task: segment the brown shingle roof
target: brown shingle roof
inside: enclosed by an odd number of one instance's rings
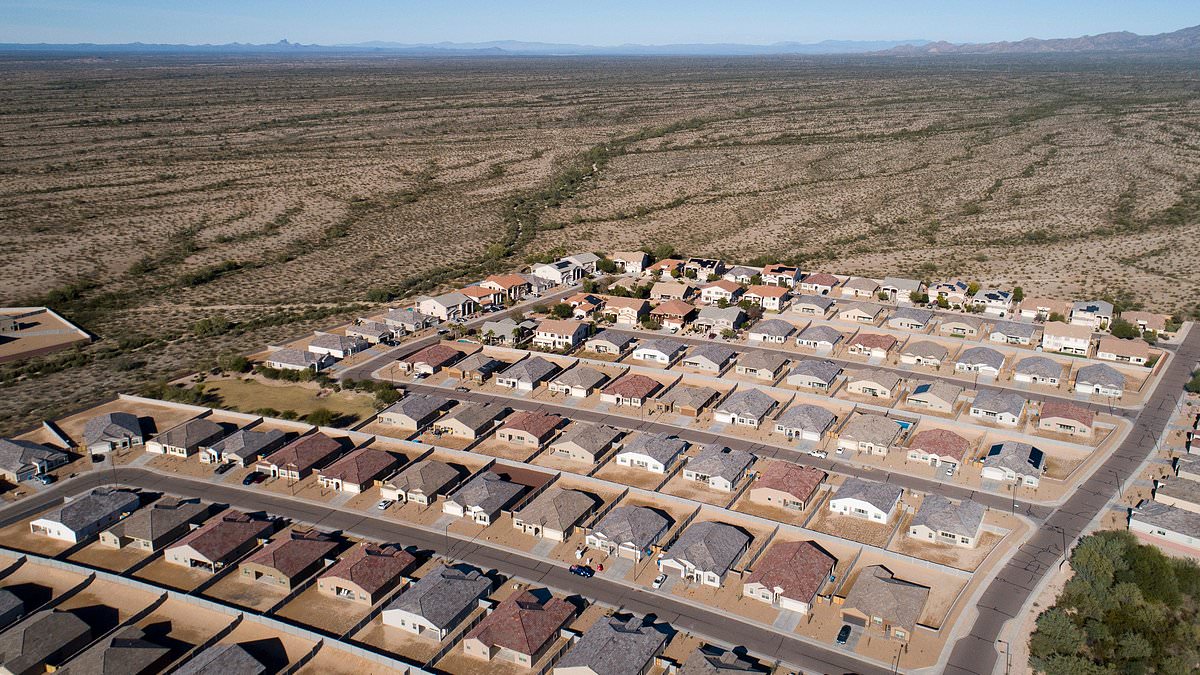
[[[654,308],[650,313],[654,316],[684,317],[696,310],[695,306],[682,300],[673,299],[663,303]]]
[[[368,593],[373,594],[389,586],[416,562],[416,557],[397,547],[390,545],[381,546],[367,543],[362,543],[350,550],[321,575],[322,579],[336,578],[352,582]]]
[[[543,333],[547,333],[559,336],[574,336],[584,324],[579,321],[571,320],[545,319],[538,325],[537,332]]]
[[[316,433],[300,438],[270,455],[263,461],[267,464],[286,469],[293,468],[299,472],[307,471],[342,449],[342,442],[323,433]]]
[[[485,280],[496,284],[505,289],[508,289],[528,284],[527,280],[517,274],[504,274],[500,275],[494,275],[488,276]]]
[[[1093,412],[1087,409],[1067,402],[1052,401],[1048,401],[1042,405],[1041,418],[1058,417],[1076,421],[1090,428],[1093,424],[1094,416]]]
[[[467,635],[466,639],[478,639],[489,647],[497,646],[510,649],[521,654],[532,655],[538,653],[575,612],[574,604],[553,596],[543,604],[531,591],[525,591],[502,602]]]
[[[500,429],[513,429],[526,432],[537,438],[543,438],[559,426],[564,419],[557,415],[536,411],[523,411],[513,415],[502,424]]]
[[[861,345],[869,348],[890,350],[897,342],[896,338],[890,335],[869,333],[859,333],[849,341],[848,346]]]
[[[350,453],[327,466],[320,472],[322,476],[338,479],[356,485],[361,485],[376,478],[382,473],[395,465],[397,461],[396,457],[385,451],[368,447],[364,447]]]
[[[657,380],[641,374],[634,373],[625,375],[608,386],[603,390],[605,394],[618,395],[629,398],[645,399],[663,386]]]
[[[312,531],[303,533],[294,531],[272,541],[245,561],[276,570],[288,578],[294,578],[315,563],[332,553],[338,544],[323,533]]]
[[[462,352],[446,345],[436,344],[425,348],[400,361],[402,363],[415,364],[420,363],[424,363],[434,367],[441,367],[446,365],[452,363],[462,356]]]
[[[245,513],[233,512],[210,522],[186,535],[170,548],[189,546],[202,556],[211,561],[218,561],[223,559],[246,542],[264,535],[272,528],[272,522],[254,519]]]
[[[810,541],[780,543],[771,547],[754,566],[754,570],[747,578],[745,583],[759,583],[770,589],[780,588],[784,597],[810,603],[837,562],[835,558]]]
[[[819,469],[779,460],[763,460],[764,465],[753,488],[766,488],[778,490],[792,496],[801,501],[807,501],[815,492],[819,486],[825,479],[827,474]]]
[[[943,429],[929,429],[918,432],[913,438],[910,447],[941,457],[951,456],[961,462],[970,448],[970,442],[959,434]]]

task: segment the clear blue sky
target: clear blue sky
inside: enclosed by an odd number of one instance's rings
[[[972,42],[1072,36],[1118,30],[1149,34],[1200,24],[1200,0],[729,0],[723,3],[710,0],[325,0],[0,0],[0,42],[191,43],[274,42],[285,38],[294,42],[329,44],[377,40],[411,43],[514,40],[607,45],[638,43],[734,42],[762,44],[781,41],[924,39]]]

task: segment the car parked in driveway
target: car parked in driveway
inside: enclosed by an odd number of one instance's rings
[[[37,476],[37,480],[43,485],[48,485],[53,484],[57,480],[55,476],[51,474],[42,474]]]
[[[852,627],[848,624],[844,624],[838,633],[836,639],[836,644],[841,645],[847,644],[849,638],[852,630]]]
[[[395,501],[390,499],[382,499],[377,503],[376,508],[379,510],[383,511],[387,509],[395,503]]]
[[[828,454],[826,451],[818,450],[812,450],[807,453],[811,456],[818,458],[827,458]]]
[[[595,572],[590,566],[584,565],[573,565],[569,568],[569,572],[575,575],[585,578],[590,578],[594,576]]]
[[[235,465],[231,463],[223,463],[214,468],[214,474],[221,475],[231,470]]]
[[[266,478],[265,474],[258,471],[251,471],[242,481],[242,485],[246,486],[262,482]]]
[[[653,580],[652,585],[652,589],[659,589],[664,584],[667,579],[667,574],[660,574]]]

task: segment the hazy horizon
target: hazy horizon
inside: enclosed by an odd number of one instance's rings
[[[700,0],[689,2],[673,0],[651,4],[619,0],[599,6],[566,6],[535,0],[492,3],[474,0],[436,4],[366,0],[348,6],[302,1],[264,0],[252,4],[215,0],[200,7],[184,7],[156,0],[54,1],[0,0],[7,19],[0,29],[0,42],[30,44],[122,44],[131,43],[200,45],[237,43],[270,44],[285,39],[293,43],[335,46],[369,42],[412,44],[515,42],[538,42],[612,48],[626,45],[731,44],[766,46],[785,42],[946,40],[957,43],[1069,37],[1124,30],[1144,35],[1169,32],[1200,23],[1200,3],[1166,0],[1130,3],[1115,0],[1040,2],[1029,0],[978,6],[944,0],[918,0],[903,4],[871,0],[832,7],[825,3],[752,0],[735,4]]]

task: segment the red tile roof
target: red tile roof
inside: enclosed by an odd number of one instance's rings
[[[248,541],[264,535],[272,529],[273,525],[270,521],[255,519],[247,514],[239,512],[231,512],[211,521],[187,534],[171,547],[189,546],[200,555],[212,562],[221,561]]]
[[[918,449],[930,454],[942,457],[952,457],[961,462],[970,448],[971,444],[967,439],[953,432],[942,429],[928,429],[917,433],[910,444],[910,449]]]
[[[391,545],[380,546],[366,543],[362,543],[350,550],[321,575],[322,579],[336,578],[354,583],[369,594],[373,594],[392,585],[394,581],[416,562],[415,557],[399,548]]]
[[[745,583],[760,583],[770,589],[780,588],[784,597],[810,603],[837,562],[835,558],[810,541],[776,543],[755,563],[753,572],[746,578]]]
[[[525,591],[502,602],[467,635],[465,639],[477,639],[489,647],[497,646],[509,649],[521,654],[536,655],[557,633],[562,626],[575,612],[574,604],[553,596],[543,604],[532,592]]]
[[[625,375],[605,388],[602,393],[621,396],[628,398],[645,399],[663,386],[658,381],[647,376],[635,373]]]
[[[838,278],[832,275],[824,273],[816,273],[808,276],[803,279],[803,282],[807,284],[832,287],[838,285],[840,282]]]
[[[529,284],[529,282],[518,274],[504,274],[502,275],[492,275],[487,277],[485,281],[491,282],[507,290],[516,287]]]
[[[1054,417],[1057,417],[1076,421],[1090,428],[1093,426],[1094,416],[1093,412],[1087,409],[1067,402],[1047,401],[1042,407],[1040,416],[1042,419]]]
[[[783,492],[801,501],[807,502],[827,476],[825,472],[815,468],[778,460],[765,460],[757,480],[754,485],[754,489],[767,488]]]

